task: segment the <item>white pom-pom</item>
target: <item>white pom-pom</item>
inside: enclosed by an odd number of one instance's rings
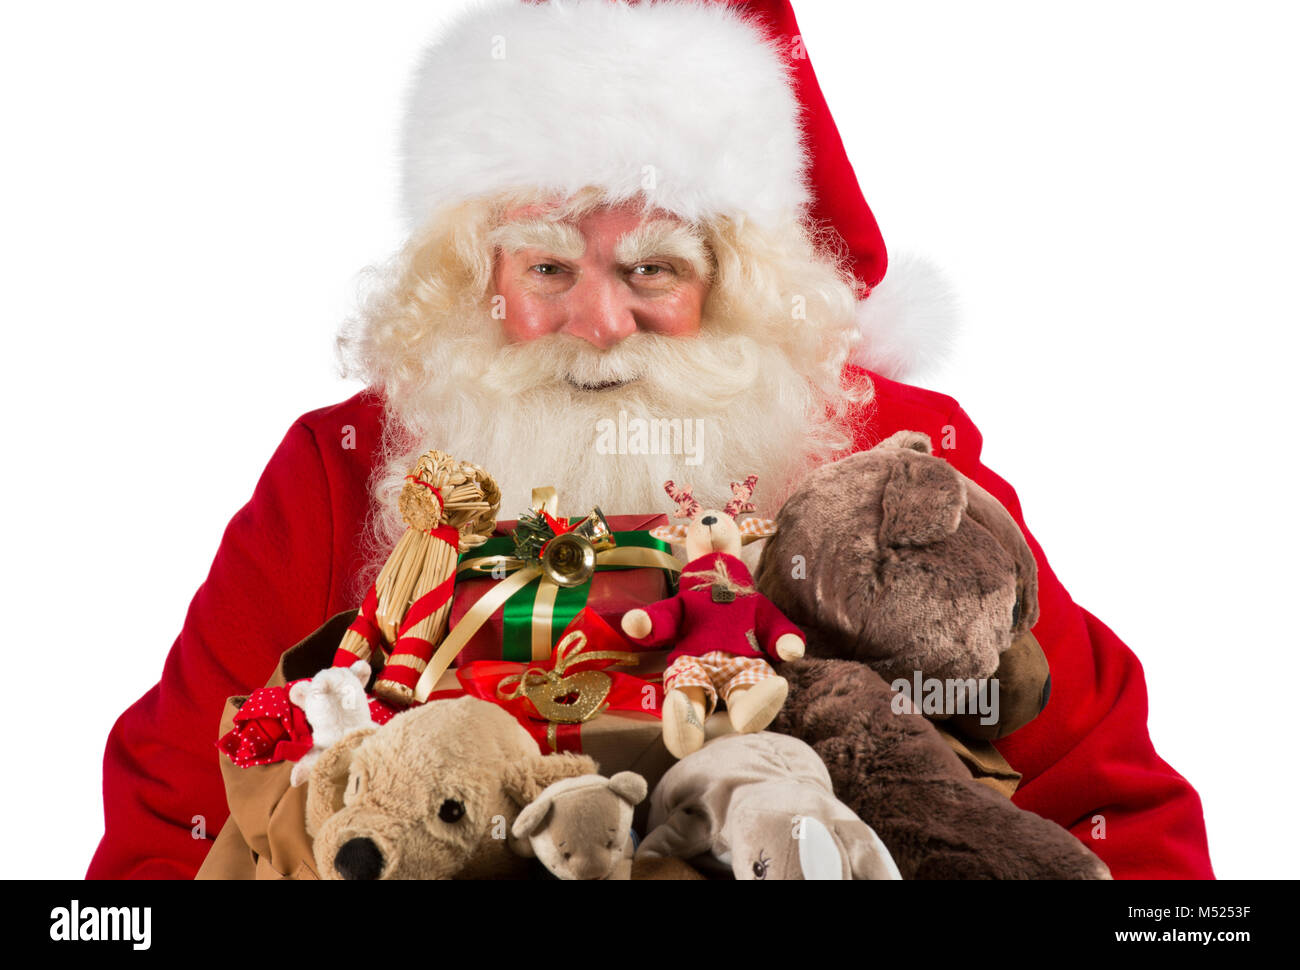
[[[863,339],[854,357],[855,363],[891,379],[914,378],[941,365],[949,353],[957,330],[958,316],[952,287],[939,269],[932,263],[920,257],[905,254],[891,259],[884,279],[858,307],[858,320]]]

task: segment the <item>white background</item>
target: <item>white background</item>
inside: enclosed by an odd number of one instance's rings
[[[918,380],[958,398],[986,435],[985,461],[1017,487],[1028,522],[1069,591],[1129,643],[1145,664],[1155,747],[1200,790],[1219,876],[1294,876],[1296,775],[1290,732],[1296,678],[1294,421],[1288,407],[1297,342],[1298,187],[1294,8],[1281,4],[796,1],[806,43],[867,195],[892,247],[923,252],[947,269],[963,302],[965,330],[949,365]],[[4,831],[12,833],[3,876],[80,877],[102,833],[100,762],[114,718],[154,683],[227,523],[295,416],[354,393],[333,371],[332,335],[353,304],[357,271],[398,247],[396,136],[407,72],[424,38],[459,2],[119,2],[9,5],[0,34],[3,312],[7,353],[3,573],[14,693],[3,714],[8,744]]]

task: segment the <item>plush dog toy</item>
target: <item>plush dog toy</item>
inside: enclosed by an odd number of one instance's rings
[[[322,879],[427,879],[524,877],[530,864],[512,843],[509,828],[521,810],[557,780],[594,773],[597,765],[589,757],[573,754],[542,755],[529,733],[504,709],[483,700],[468,697],[435,701],[399,714],[381,728],[374,726],[350,733],[321,756],[310,772],[305,819]]]
[[[519,814],[511,829],[522,853],[535,855],[553,875],[563,880],[629,880],[631,876],[633,854],[632,825],[633,809],[646,798],[647,786],[645,779],[633,772],[620,772],[607,779],[599,775],[566,778],[551,785]]]
[[[755,508],[748,500],[758,479],[752,475],[743,483],[732,483],[733,499],[722,509],[702,509],[688,488],[677,488],[671,480],[664,485],[667,492],[678,504],[677,518],[690,518],[690,525],[669,531],[651,530],[657,538],[685,543],[688,564],[683,568],[678,595],[624,614],[621,627],[630,638],[649,647],[672,645],[663,679],[665,695],[662,715],[665,747],[678,759],[700,748],[705,739],[704,721],[722,697],[734,730],[742,734],[766,729],[785,701],[788,686],[767,661],[803,657],[804,636],[767,598],[756,591],[748,569],[739,557],[743,543],[770,534],[751,519],[739,527],[734,517]]]
[[[326,668],[308,681],[297,681],[289,690],[289,700],[303,711],[311,728],[313,747],[295,764],[290,777],[291,786],[296,787],[306,782],[314,764],[325,751],[352,731],[362,729],[373,722],[365,689],[371,675],[371,669],[367,661],[361,660],[346,668]]]
[[[1005,796],[974,780],[970,770],[923,712],[922,698],[905,696],[907,684],[999,677],[1003,661],[1015,659],[1015,675],[999,688],[999,714],[982,729],[993,736],[1005,734],[1038,713],[1046,699],[1046,665],[1027,661],[1022,648],[1037,617],[1035,561],[1016,523],[996,499],[933,454],[926,435],[902,431],[872,449],[815,469],[786,503],[755,573],[757,586],[807,634],[807,657],[782,665],[790,696],[771,728],[804,740],[825,759],[836,795],[879,834],[905,878],[1108,878],[1108,868],[1078,840],[1055,823],[1014,806]],[[944,709],[929,716],[961,724]]]
[[[901,879],[898,869],[874,831],[833,796],[830,776],[820,757],[807,744],[785,735],[766,732],[754,734],[735,734],[717,738],[671,767],[656,787],[651,799],[650,831],[638,851],[638,858],[672,856],[707,864],[706,855],[730,868],[737,879],[777,880],[820,879]]]

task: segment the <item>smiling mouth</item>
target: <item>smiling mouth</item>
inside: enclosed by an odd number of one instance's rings
[[[585,383],[577,381],[572,378],[567,378],[568,383],[578,390],[595,392],[611,390],[624,387],[634,382],[636,378],[624,380],[600,382],[601,383]]]

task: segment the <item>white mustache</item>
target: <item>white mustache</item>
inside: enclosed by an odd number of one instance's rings
[[[637,332],[609,350],[600,350],[579,337],[553,335],[518,344],[506,344],[497,350],[479,381],[499,395],[519,395],[532,391],[561,390],[578,394],[598,393],[587,389],[610,385],[636,385],[635,399],[624,403],[657,412],[669,407],[677,414],[696,411],[709,412],[728,405],[736,396],[753,389],[761,374],[753,341],[747,337],[723,334],[703,334],[693,337],[672,337]]]

